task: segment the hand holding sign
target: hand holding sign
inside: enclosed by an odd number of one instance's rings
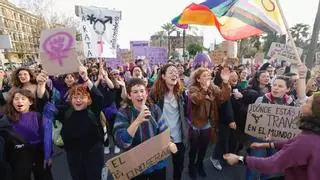
[[[178,150],[176,144],[171,142],[169,144],[169,150],[172,152],[170,153],[176,154]]]
[[[221,74],[220,75],[223,81],[224,82],[228,82],[230,77],[230,72],[229,68],[224,68],[221,72]]]
[[[298,73],[300,78],[306,78],[308,69],[307,68],[304,63],[299,63],[298,66]]]
[[[45,84],[47,82],[48,78],[48,76],[43,72],[41,72],[36,78],[37,83],[41,85]]]

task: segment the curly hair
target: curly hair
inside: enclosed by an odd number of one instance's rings
[[[84,96],[88,97],[89,101],[89,104],[87,105],[91,105],[92,101],[90,94],[87,87],[81,84],[73,86],[69,91],[68,90],[69,94],[68,100],[71,104],[72,100],[72,96],[79,94],[83,96]]]
[[[35,101],[35,97],[33,93],[29,90],[25,89],[16,89],[12,94],[12,98],[10,98],[10,100],[6,108],[6,109],[5,113],[9,120],[15,122],[19,121],[20,115],[20,114],[15,108],[13,105],[13,102],[15,95],[19,93],[20,94],[27,97],[32,103],[32,105],[30,107],[29,111],[35,111],[36,109]]]
[[[167,64],[160,68],[160,69],[158,73],[157,79],[155,81],[151,91],[150,94],[156,102],[159,99],[157,98],[164,96],[165,93],[169,90],[166,84],[164,79],[161,77],[168,71],[166,70],[170,67],[174,67],[177,68],[175,65],[171,64]],[[179,79],[177,83],[174,87],[173,91],[175,95],[180,96],[183,92],[184,88]]]
[[[198,80],[202,74],[202,73],[206,72],[210,72],[208,68],[205,68],[201,67],[197,69],[193,72],[192,73],[190,77],[190,86],[196,86],[200,87],[200,85],[201,87],[200,82],[198,82]]]
[[[22,67],[20,68],[19,68],[12,73],[11,78],[11,83],[12,83],[14,87],[21,88],[23,87],[23,85],[20,80],[19,77],[20,70],[21,71],[27,71],[29,73],[30,79],[30,83],[35,84],[37,84],[35,75],[33,73],[29,68]]]

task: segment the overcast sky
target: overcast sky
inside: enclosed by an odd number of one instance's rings
[[[187,0],[54,0],[54,11],[67,13],[73,15],[75,5],[85,5],[89,6],[92,5],[101,7],[105,7],[122,11],[122,20],[120,24],[120,28],[119,43],[121,48],[129,48],[129,40],[149,40],[150,36],[156,32],[161,30],[161,25],[167,22],[170,22],[172,18],[179,14],[184,8],[192,2],[199,3],[205,0],[193,0],[195,1]],[[279,0],[283,8],[287,20],[290,26],[292,26],[297,23],[305,23],[312,26],[315,18],[319,0],[307,0],[303,1],[299,0]],[[208,47],[215,39],[219,42],[222,38],[214,27],[205,27],[199,26],[199,35],[204,35],[205,40],[204,45]]]

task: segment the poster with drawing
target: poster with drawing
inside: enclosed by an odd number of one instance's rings
[[[119,23],[121,19],[121,12],[119,11],[110,10],[106,8],[95,7],[91,6],[76,6],[76,8],[79,12],[83,45],[84,45],[84,53],[86,58],[96,58],[100,57],[107,58],[115,58],[117,55],[117,41],[118,37]]]
[[[170,141],[170,131],[168,128],[167,130],[156,136],[140,144],[134,148],[119,155],[107,161],[106,165],[109,169],[109,171],[112,175],[114,180],[128,180],[133,178],[137,176],[142,173],[150,167],[156,164],[160,161],[166,158],[172,154],[168,148],[168,145]]]
[[[75,38],[76,30],[71,28],[59,28],[55,29],[45,30],[41,32],[40,43],[40,61],[43,66],[44,70],[50,75],[57,75],[75,72],[78,72],[78,67],[79,69],[80,63],[78,59],[77,60],[76,42]]]
[[[299,107],[286,106],[282,105],[268,104],[250,104],[248,110],[245,129],[245,133],[250,135],[261,139],[265,139],[265,135],[266,136],[270,134],[272,136],[272,140],[286,140],[294,138],[297,134],[301,132],[297,126],[297,122],[301,114]]]

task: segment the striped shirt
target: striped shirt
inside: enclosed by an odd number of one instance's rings
[[[124,109],[120,108],[116,116],[114,126],[114,135],[116,143],[118,146],[126,150],[131,149],[152,137],[157,135],[164,131],[168,128],[165,119],[162,115],[161,109],[156,105],[151,106],[153,107],[149,107],[151,113],[151,117],[149,117],[149,120],[144,122],[138,127],[137,131],[133,137],[130,136],[127,130],[130,125],[139,115],[140,111],[132,106],[130,106]],[[154,171],[154,170],[158,170],[163,168],[167,166],[168,162],[167,160],[163,160],[158,163],[144,172],[145,175]]]

